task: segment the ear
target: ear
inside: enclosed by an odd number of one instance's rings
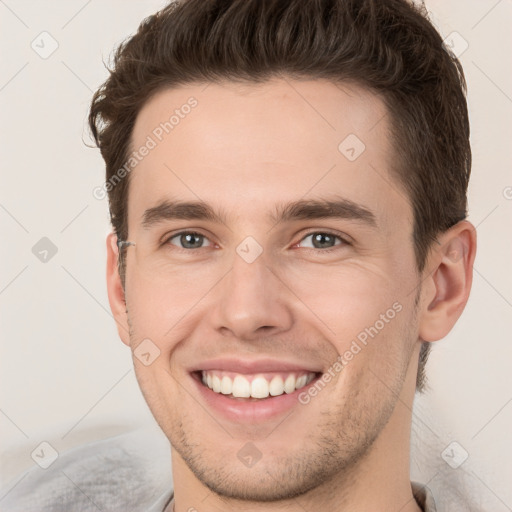
[[[472,285],[473,267],[476,251],[476,229],[469,221],[461,221],[441,235],[438,239],[440,245],[435,245],[429,256],[426,267],[426,277],[423,288],[424,293],[420,324],[419,337],[424,341],[436,341],[446,336],[450,331],[460,316],[467,302]]]
[[[113,316],[116,322],[119,335],[121,339],[126,345],[130,346],[129,327],[126,307],[125,294],[121,282],[121,278],[119,274],[118,265],[119,250],[117,244],[117,235],[111,232],[107,237],[106,241],[107,249],[107,267],[106,272],[108,299]]]

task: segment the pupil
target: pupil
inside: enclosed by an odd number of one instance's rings
[[[183,246],[188,248],[189,247],[201,247],[202,243],[202,235],[194,234],[186,234],[181,236]],[[192,245],[187,245],[190,243]],[[195,237],[195,241],[194,243],[194,239]]]
[[[331,247],[333,246],[329,244],[333,241],[333,237],[328,234],[318,233],[314,235],[313,239],[315,247],[317,247],[317,242],[320,246],[320,248],[324,247],[324,245],[322,244],[328,243],[327,247]]]

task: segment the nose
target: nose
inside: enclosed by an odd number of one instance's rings
[[[268,267],[265,259],[262,255],[250,263],[235,254],[232,268],[222,281],[222,285],[218,290],[218,294],[212,313],[215,328],[223,334],[235,337],[239,340],[254,340],[260,337],[274,335],[287,330],[292,326],[293,318],[290,299],[292,295],[277,272]]]

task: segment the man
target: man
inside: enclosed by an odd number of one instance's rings
[[[476,245],[475,229],[466,219],[466,193],[471,163],[463,71],[421,10],[405,0],[354,1],[268,0],[187,0],[169,5],[142,23],[137,33],[118,49],[110,76],[93,98],[89,122],[105,161],[113,232],[108,238],[107,286],[110,304],[122,341],[131,348],[138,382],[154,417],[171,444],[172,479],[164,495],[147,501],[148,509],[171,511],[431,511],[437,508],[429,489],[409,479],[411,413],[415,391],[423,391],[429,344],[446,336],[462,313],[470,292]],[[114,510],[124,490],[112,485],[105,502]]]

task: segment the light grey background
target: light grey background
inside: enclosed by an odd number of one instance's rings
[[[109,230],[107,202],[93,197],[93,189],[104,182],[104,165],[98,150],[86,147],[90,141],[85,121],[92,93],[108,75],[101,59],[107,60],[113,47],[135,31],[141,19],[163,6],[165,1],[80,0],[47,2],[0,0],[2,64],[0,68],[1,148],[0,228],[1,388],[0,394],[1,478],[4,482],[35,464],[30,453],[46,440],[59,452],[89,440],[99,439],[153,422],[136,383],[128,348],[119,341],[108,304],[105,282],[105,237]],[[511,144],[512,82],[510,62],[512,7],[511,0],[430,0],[426,3],[443,37],[460,53],[468,83],[474,165],[470,189],[470,219],[478,228],[478,246],[472,295],[463,316],[448,337],[435,344],[427,367],[430,391],[416,400],[413,417],[412,477],[436,489],[452,479],[464,479],[467,491],[487,509],[496,512],[512,510],[511,436],[512,426],[511,332],[512,322],[512,243],[511,228],[512,206]],[[44,264],[31,250],[45,236],[57,247],[57,253]],[[455,470],[445,460],[462,460],[467,452],[468,458]],[[50,50],[53,38],[59,46],[47,59],[39,55]]]

